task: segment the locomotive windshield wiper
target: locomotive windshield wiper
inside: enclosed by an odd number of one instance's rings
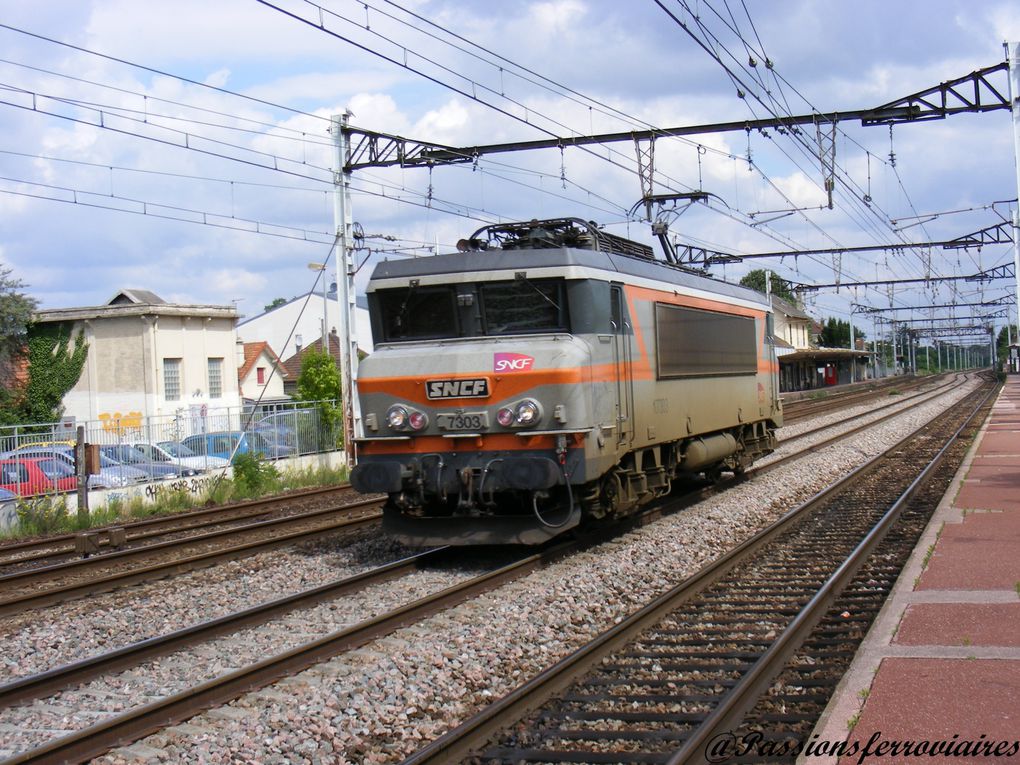
[[[524,282],[536,292],[559,312],[560,310],[560,306],[538,287],[526,277],[526,272],[515,272],[515,280]]]

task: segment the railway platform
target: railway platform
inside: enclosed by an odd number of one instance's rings
[[[899,579],[811,738],[801,745],[816,744],[810,755],[802,754],[797,762],[819,765],[830,763],[870,765],[901,763],[1020,762],[1020,686],[1020,376],[1011,376]],[[815,754],[828,742],[845,742],[858,747],[840,757]]]

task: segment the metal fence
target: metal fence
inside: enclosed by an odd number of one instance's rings
[[[341,428],[324,417],[318,402],[297,402],[260,407],[193,407],[171,415],[104,418],[100,420],[19,425],[0,428],[0,486],[20,496],[66,492],[75,475],[73,451],[77,427],[84,427],[86,443],[99,444],[101,457],[100,473],[89,477],[89,489],[120,488],[140,483],[188,477],[226,466],[240,454],[256,453],[271,461],[338,449]]]

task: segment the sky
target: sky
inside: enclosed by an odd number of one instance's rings
[[[150,289],[173,303],[231,305],[250,318],[274,300],[322,289],[308,264],[332,264],[334,151],[328,117],[348,111],[353,127],[453,147],[872,108],[1005,60],[1003,42],[1020,40],[1020,4],[1010,0],[914,0],[825,3],[814,0],[504,0],[264,0],[45,0],[35,3],[0,0],[0,260],[44,309],[101,305],[123,288]],[[651,193],[705,191],[709,201],[664,212],[677,241],[733,254],[949,240],[1009,220],[1017,195],[1013,126],[1008,110],[886,127],[845,120],[798,133],[738,131],[655,141]],[[490,223],[558,217],[592,219],[614,233],[651,243],[632,141],[587,147],[495,154],[452,165],[357,169],[352,175],[351,216],[365,236],[353,255],[361,290],[377,260],[451,252],[459,240]],[[751,268],[769,267],[791,282],[810,284],[971,274],[1012,261],[1011,247],[999,244],[976,250],[914,249],[746,260],[712,268],[712,275],[735,282]],[[872,317],[968,316],[990,310],[913,308],[1003,299],[1015,293],[1015,281],[1001,279],[806,292],[806,308],[817,318],[850,318],[871,337],[881,330]],[[822,158],[835,144],[833,208],[825,192]],[[897,308],[896,313],[864,314],[867,308]],[[999,72],[992,83],[1005,92],[1006,75]]]

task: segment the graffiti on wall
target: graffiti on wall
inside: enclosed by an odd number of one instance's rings
[[[97,415],[105,432],[123,435],[129,431],[134,430],[140,431],[143,423],[143,416],[141,412],[133,411],[126,414],[119,412],[112,413],[106,412]]]
[[[151,483],[145,486],[145,494],[150,498],[154,498],[163,494],[180,491],[192,494],[197,494],[204,490],[211,482],[213,479],[206,477],[188,479],[184,478],[176,480],[157,483]]]

